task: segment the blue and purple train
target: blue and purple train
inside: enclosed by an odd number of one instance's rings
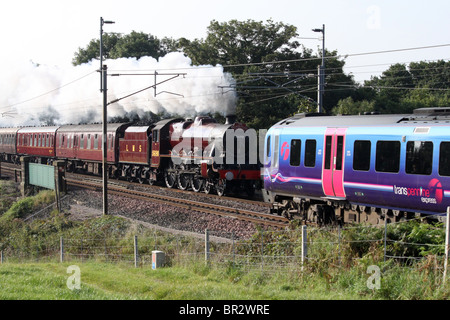
[[[419,216],[438,217],[446,212],[450,204],[450,108],[424,108],[415,110],[413,114],[399,115],[323,116],[315,114],[299,114],[279,122],[269,129],[265,138],[265,150],[262,176],[264,183],[263,195],[266,201],[273,203],[272,212],[290,217],[296,217],[320,224],[336,222],[359,222],[380,223],[385,220],[389,222]]]

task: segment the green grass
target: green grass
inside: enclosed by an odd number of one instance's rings
[[[296,276],[270,276],[256,272],[238,274],[224,270],[205,267],[200,264],[192,268],[180,267],[173,267],[154,270],[149,267],[134,268],[130,265],[89,262],[77,264],[80,269],[80,289],[70,290],[67,286],[67,281],[72,274],[66,272],[71,263],[37,263],[15,264],[7,263],[0,266],[0,300],[112,300],[116,299],[123,300],[239,300],[297,300],[320,299],[361,299],[359,295],[342,292],[332,292],[325,282],[315,281],[310,283]]]

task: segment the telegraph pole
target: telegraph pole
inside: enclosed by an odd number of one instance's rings
[[[102,124],[102,166],[103,188],[103,215],[107,215],[108,213],[107,185],[108,177],[107,152],[107,87],[107,66],[103,64],[103,43],[102,39],[103,35],[103,24],[113,24],[113,21],[105,21],[101,16],[100,21],[100,74],[101,72],[100,81],[100,90],[103,94],[103,101]]]
[[[321,64],[318,68],[318,107],[317,112],[322,114],[323,110],[323,98],[325,79],[325,26],[323,23],[323,28],[321,29],[312,29],[313,32],[320,32],[323,34],[322,45],[322,60]]]

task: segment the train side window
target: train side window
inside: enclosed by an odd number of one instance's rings
[[[316,161],[316,140],[306,140],[305,145],[305,151],[304,166],[307,167],[315,167]]]
[[[376,161],[375,165],[376,171],[380,172],[397,173],[399,172],[400,158],[400,141],[378,141],[376,148]]]
[[[301,140],[297,139],[292,139],[291,142],[290,162],[290,165],[293,166],[300,166],[301,148]]]
[[[370,167],[371,155],[371,143],[370,141],[360,140],[356,140],[354,143],[353,160],[353,170],[360,171],[369,171]]]
[[[87,136],[87,149],[91,149],[91,136],[89,133]]]
[[[440,145],[439,167],[439,175],[444,176],[450,176],[450,142],[442,142]]]
[[[98,149],[98,134],[95,134],[94,139],[94,149]]]
[[[80,145],[80,149],[84,149],[84,134],[81,134]]]
[[[268,136],[267,140],[266,149],[266,158],[269,158],[270,156],[271,139],[271,136]]]
[[[112,134],[108,134],[108,147],[106,148],[111,149],[112,149],[112,145],[113,141]]]
[[[431,175],[432,171],[433,153],[433,143],[428,141],[408,141],[406,148],[406,164],[405,169],[406,173],[410,174]]]

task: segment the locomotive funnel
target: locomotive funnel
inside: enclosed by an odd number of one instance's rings
[[[234,124],[236,122],[237,116],[235,115],[227,115],[226,118],[226,120],[225,124]]]

